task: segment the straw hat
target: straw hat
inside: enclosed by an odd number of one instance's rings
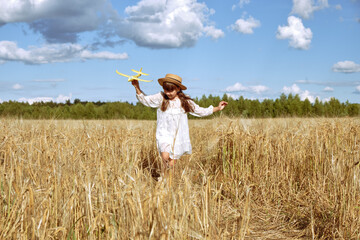
[[[182,78],[180,76],[173,74],[166,74],[165,78],[161,78],[157,80],[162,87],[164,82],[170,82],[175,84],[180,87],[181,90],[186,90],[187,88],[186,86],[182,85]]]

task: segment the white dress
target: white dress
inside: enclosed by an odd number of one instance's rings
[[[159,153],[163,152],[167,152],[170,154],[170,158],[174,159],[178,159],[185,154],[191,154],[192,151],[189,133],[188,120],[187,115],[181,105],[181,101],[178,97],[173,100],[169,100],[169,104],[167,109],[164,113],[161,109],[163,98],[161,91],[158,94],[152,95],[137,94],[137,99],[146,106],[150,107],[157,108],[157,119],[156,140]],[[194,107],[194,112],[189,113],[200,118],[206,116],[213,114],[213,106],[209,106],[208,108],[203,108],[199,106],[194,102],[190,100],[190,102]]]

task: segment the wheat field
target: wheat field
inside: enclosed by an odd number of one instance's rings
[[[324,119],[244,119],[216,118],[212,120],[190,120],[190,133],[194,152],[178,161],[176,166],[163,181],[155,181],[160,168],[160,162],[155,143],[156,121],[110,120],[106,121],[42,120],[0,119],[0,239],[360,239],[360,118]]]

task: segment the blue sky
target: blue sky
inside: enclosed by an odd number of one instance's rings
[[[211,94],[221,96],[226,93],[235,98],[241,96],[252,99],[278,98],[282,92],[297,94],[303,99],[327,101],[333,96],[343,102],[360,103],[360,0],[213,0],[207,1],[185,0],[61,0],[18,0],[14,1],[0,0],[0,102],[12,100],[32,102],[37,101],[52,101],[61,102],[77,99],[92,101],[136,101],[134,89],[127,79],[116,74],[115,70],[132,75],[131,68],[151,74],[142,78],[154,80],[150,83],[140,83],[144,93],[153,94],[161,90],[157,80],[169,73],[180,75],[188,89],[186,93],[193,97]]]

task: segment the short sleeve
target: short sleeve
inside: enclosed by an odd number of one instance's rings
[[[192,115],[198,117],[203,117],[211,115],[213,112],[213,107],[212,105],[206,108],[201,107],[194,102],[192,101],[189,102],[194,106],[194,112],[188,112]]]
[[[163,99],[163,97],[160,92],[158,94],[150,95],[145,95],[144,93],[138,94],[136,96],[140,103],[141,102],[143,105],[154,108],[158,108],[161,106]]]

